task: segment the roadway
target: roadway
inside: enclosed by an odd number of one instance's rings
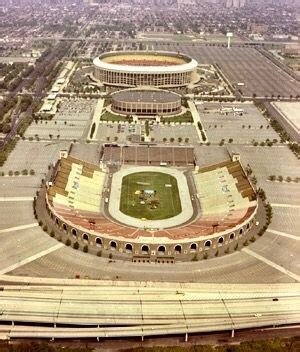
[[[29,75],[29,76],[22,80],[18,86],[11,92],[7,96],[7,100],[18,96],[26,86],[31,79],[35,78],[38,82],[38,86],[35,93],[31,94],[24,94],[27,95],[32,95],[33,99],[31,104],[23,115],[25,116],[27,115],[31,116],[35,107],[36,107],[41,99],[46,96],[46,92],[44,90],[46,86],[46,81],[43,76],[39,76],[39,72],[43,72],[46,65],[56,58],[56,51],[57,50],[53,49],[45,56],[41,62],[38,62],[33,71]],[[12,115],[11,130],[0,142],[0,150],[4,147],[7,142],[14,138],[17,133],[18,128],[23,120],[20,115],[17,107]]]
[[[0,338],[81,338],[138,337],[198,333],[204,332],[231,331],[248,328],[285,325],[300,323],[300,284],[280,284],[262,285],[252,284],[244,285],[180,283],[169,283],[75,280],[34,279],[2,276],[1,279],[11,281],[9,285],[2,285],[0,293],[0,309],[1,315],[0,324]],[[27,285],[14,285],[18,280],[23,281]],[[11,326],[5,324],[11,321]]]

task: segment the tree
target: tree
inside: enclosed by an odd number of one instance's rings
[[[90,135],[90,139],[92,139],[95,131],[96,125],[97,124],[93,123],[91,129]]]
[[[275,175],[271,175],[271,177],[270,175],[268,179],[271,181],[275,181],[276,177]]]
[[[6,123],[7,124],[4,124],[2,128],[2,132],[6,134],[10,132],[11,131],[11,127],[10,124]]]

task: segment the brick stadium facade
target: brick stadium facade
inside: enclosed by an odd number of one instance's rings
[[[111,107],[112,111],[117,113],[124,114],[149,115],[162,115],[160,116],[176,115],[181,112],[181,97],[178,95],[167,91],[157,90],[125,90],[116,93],[112,95],[112,103]]]
[[[165,52],[147,52],[140,51],[136,52],[114,52],[106,53],[94,59],[95,73],[95,78],[105,85],[119,87],[127,87],[148,86],[162,88],[183,87],[191,83],[192,79],[192,73],[197,69],[197,62],[193,59],[185,55],[181,54]]]

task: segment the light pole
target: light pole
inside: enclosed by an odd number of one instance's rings
[[[229,32],[228,32],[226,36],[227,36],[228,40],[228,43],[227,46],[229,50],[231,47],[231,38],[233,37],[233,33]]]

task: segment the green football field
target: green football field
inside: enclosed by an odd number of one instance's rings
[[[169,218],[178,215],[181,211],[181,205],[177,182],[176,178],[166,173],[154,172],[141,172],[137,173],[133,173],[123,177],[122,184],[120,206],[120,211],[127,215],[140,219],[155,220],[160,220]]]

